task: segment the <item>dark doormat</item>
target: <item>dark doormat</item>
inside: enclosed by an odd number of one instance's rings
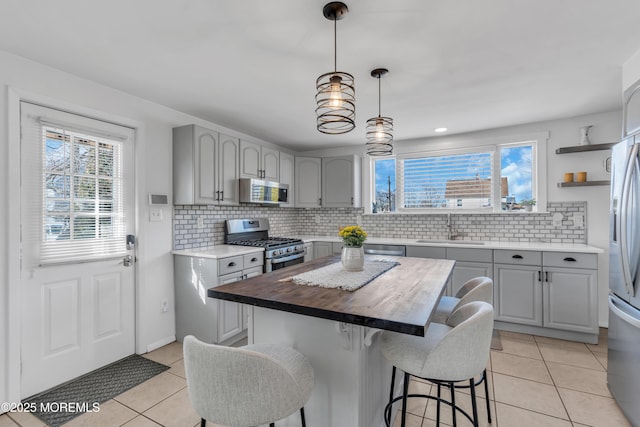
[[[494,329],[493,332],[492,337],[491,344],[490,348],[493,350],[503,350],[503,348],[501,342],[499,331]]]
[[[137,355],[132,355],[114,363],[89,373],[55,388],[29,398],[22,402],[33,414],[52,427],[57,427],[86,412],[99,410],[99,404],[107,401],[133,387],[170,368],[169,367]]]

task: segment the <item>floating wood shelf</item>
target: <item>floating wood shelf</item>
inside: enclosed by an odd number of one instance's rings
[[[558,187],[562,188],[567,187],[572,187],[591,186],[610,185],[610,180],[601,180],[599,181],[575,182],[564,182],[558,183]]]
[[[573,146],[563,147],[556,149],[556,154],[562,154],[583,152],[601,150],[605,150],[609,149],[617,143],[615,142],[611,143],[596,144]]]

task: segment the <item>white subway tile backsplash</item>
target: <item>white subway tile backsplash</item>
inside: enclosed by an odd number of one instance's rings
[[[222,244],[224,240],[224,220],[256,217],[269,217],[272,236],[314,235],[319,236],[336,236],[340,227],[356,224],[356,217],[360,215],[363,228],[373,237],[441,239],[447,239],[446,214],[380,214],[364,215],[363,209],[343,208],[325,208],[309,209],[295,208],[258,207],[244,206],[237,207],[201,206],[174,206],[174,249],[184,249]],[[532,214],[514,213],[494,214],[460,213],[452,214],[452,231],[466,240],[568,243],[586,243],[586,229],[574,226],[573,214],[583,215],[586,224],[586,202],[550,202],[547,207],[548,213]],[[552,215],[558,212],[564,215],[561,227],[555,227],[552,222]],[[205,229],[197,229],[197,219],[204,216]],[[319,224],[314,220],[320,218]]]

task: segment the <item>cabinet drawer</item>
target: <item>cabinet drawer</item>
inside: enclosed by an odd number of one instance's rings
[[[440,259],[446,259],[446,248],[442,247],[413,246],[406,246],[406,256],[411,257],[425,258]]]
[[[542,252],[536,251],[507,250],[506,250],[494,250],[494,262],[497,263],[524,265],[542,265]]]
[[[220,276],[239,271],[243,270],[243,255],[238,256],[230,257],[218,260],[218,275]]]
[[[597,254],[596,254],[562,252],[543,252],[543,265],[546,266],[563,267],[578,268],[597,269]]]
[[[493,262],[492,250],[490,249],[454,248],[447,248],[447,259],[454,260],[476,262]]]
[[[243,260],[243,268],[245,269],[258,266],[262,266],[264,262],[264,254],[261,252],[257,253],[249,254],[244,255]]]

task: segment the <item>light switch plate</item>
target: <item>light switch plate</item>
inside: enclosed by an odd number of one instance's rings
[[[584,226],[584,216],[580,214],[575,214],[573,217],[573,225],[576,227],[583,228]]]
[[[149,221],[154,222],[160,222],[163,220],[163,216],[162,209],[157,208],[153,208],[149,210]]]

